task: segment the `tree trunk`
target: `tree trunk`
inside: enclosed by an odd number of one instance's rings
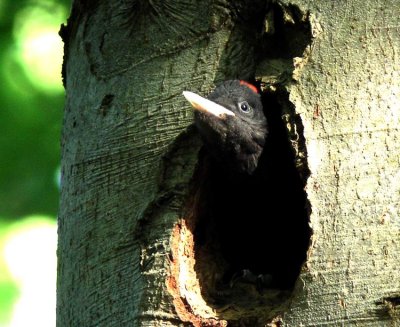
[[[273,1],[161,0],[87,1],[75,0],[68,25],[60,30],[65,43],[64,81],[67,93],[62,141],[62,189],[59,219],[57,326],[395,326],[400,324],[400,209],[400,131],[398,127],[400,114],[400,4],[399,0]],[[264,104],[279,117],[276,123],[284,126],[282,137],[288,142],[300,189],[283,196],[278,206],[265,195],[266,211],[274,206],[274,214],[252,230],[246,224],[248,217],[242,218],[246,232],[238,242],[249,242],[265,230],[265,239],[274,239],[275,248],[255,249],[254,258],[290,270],[286,286],[264,288],[244,283],[222,283],[230,261],[219,250],[222,232],[214,229],[209,213],[219,194],[213,194],[213,178],[200,139],[192,125],[192,110],[181,95],[183,89],[207,94],[218,82],[230,79],[246,79],[260,84]],[[296,202],[303,205],[290,219],[277,213]],[[273,223],[282,219],[286,227],[278,230]],[[230,234],[234,228],[228,222],[225,232]]]

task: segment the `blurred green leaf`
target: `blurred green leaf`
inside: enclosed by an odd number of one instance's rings
[[[0,57],[2,86],[0,93],[0,214],[9,217],[16,217],[36,213],[55,215],[58,207],[58,187],[54,180],[54,176],[59,166],[60,154],[59,144],[64,98],[61,75],[62,43],[57,33],[61,23],[65,23],[69,2],[44,0],[28,1],[9,1],[1,0],[0,7],[9,12],[8,18],[0,24],[0,42],[6,46],[0,48]]]
[[[19,220],[24,224],[23,217],[39,214],[55,217],[57,212],[59,193],[55,175],[59,172],[60,150],[60,135],[64,97],[61,76],[62,43],[57,33],[61,24],[66,22],[70,1],[54,0],[0,0],[0,77],[1,81],[0,96],[0,248],[0,326],[6,326],[11,317],[13,307],[20,294],[19,286],[6,266],[3,253],[7,235]]]

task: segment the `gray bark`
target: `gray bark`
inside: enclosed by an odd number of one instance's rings
[[[400,57],[400,2],[396,0],[291,1],[267,2],[186,1],[75,1],[68,24],[62,31],[65,47],[64,78],[67,93],[62,140],[62,189],[59,220],[57,313],[57,326],[243,326],[395,326],[400,323],[400,208],[400,129]],[[274,298],[271,303],[221,311],[212,306],[202,292],[204,280],[196,275],[193,230],[196,196],[191,198],[190,183],[195,172],[201,142],[192,128],[192,111],[180,94],[184,89],[206,94],[219,81],[235,78],[246,79],[253,77],[263,82],[264,92],[280,91],[280,100],[299,171],[304,176],[310,209],[311,242],[304,266],[293,291],[281,303]],[[286,46],[275,53],[268,42],[283,27]],[[277,15],[281,15],[282,25],[276,25]]]

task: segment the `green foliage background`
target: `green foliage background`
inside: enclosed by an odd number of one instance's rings
[[[2,69],[0,70],[2,85],[0,92],[0,215],[3,219],[14,219],[34,213],[45,214],[55,216],[57,212],[58,200],[58,190],[55,180],[55,175],[59,165],[60,157],[59,142],[64,96],[63,92],[43,92],[39,86],[31,81],[26,74],[23,63],[10,55],[16,45],[16,41],[13,34],[14,20],[16,14],[21,8],[38,5],[34,1],[20,0],[2,0],[0,11],[0,58]],[[69,8],[69,1],[63,1],[65,8]]]
[[[65,23],[70,7],[70,0],[0,0],[0,120],[0,251],[4,244],[5,236],[14,222],[21,221],[27,216],[38,215],[53,217],[56,221],[59,193],[60,134],[64,99],[64,94],[61,79],[61,67],[55,79],[59,85],[49,89],[42,87],[46,81],[35,79],[33,75],[29,75],[30,63],[25,61],[18,55],[19,45],[16,36],[20,27],[18,17],[22,10],[35,12],[38,8],[43,12],[49,12],[48,17],[58,10],[66,14],[61,21],[59,15],[54,15],[53,22],[58,25]],[[4,326],[9,317],[13,302],[18,296],[18,288],[10,279],[9,275],[0,256],[0,326]],[[38,16],[38,21],[42,18]]]

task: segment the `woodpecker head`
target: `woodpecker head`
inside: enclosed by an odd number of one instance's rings
[[[217,161],[228,168],[238,172],[243,172],[251,174],[257,167],[259,158],[262,152],[268,131],[267,124],[262,105],[261,98],[254,86],[246,82],[237,80],[229,80],[219,85],[206,99],[192,92],[184,91],[183,94],[187,100],[191,103],[195,110],[195,123],[200,133],[207,148]]]

